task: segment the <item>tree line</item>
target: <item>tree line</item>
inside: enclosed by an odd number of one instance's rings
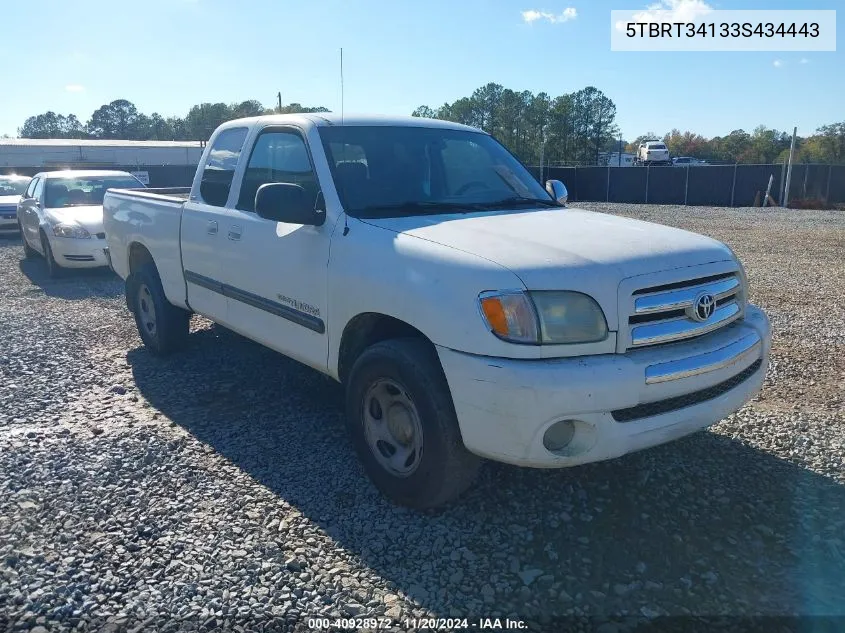
[[[625,147],[626,151],[634,153],[640,141],[660,138],[665,142],[672,156],[687,156],[714,162],[750,164],[766,164],[787,162],[791,143],[791,133],[760,126],[750,133],[741,129],[724,136],[719,136],[708,139],[691,131],[682,132],[676,128],[661,137],[651,133],[639,137]],[[845,122],[821,126],[815,133],[807,137],[797,137],[794,161],[798,162],[840,164],[845,163]]]
[[[435,108],[425,105],[414,109],[413,116],[444,119],[480,128],[494,135],[526,164],[587,165],[602,164],[607,154],[621,150],[634,153],[640,141],[663,139],[673,156],[689,156],[714,162],[735,163],[770,163],[785,161],[792,139],[789,133],[761,126],[749,133],[741,129],[724,136],[708,138],[693,132],[674,129],[664,135],[644,134],[629,142],[620,138],[615,103],[597,88],[591,87],[554,97],[544,92],[517,91],[489,82],[468,96]],[[27,118],[18,132],[22,138],[114,139],[145,140],[206,140],[218,125],[231,119],[275,113],[328,112],[326,107],[310,107],[295,103],[268,109],[255,99],[236,103],[203,103],[193,106],[184,117],[142,113],[129,100],[119,99],[98,108],[84,124],[74,114],[62,115],[51,111]],[[845,122],[822,126],[813,135],[797,139],[796,158],[799,162],[845,163]]]
[[[74,114],[62,115],[51,111],[27,118],[17,133],[23,138],[108,139],[139,140],[207,140],[217,126],[232,119],[276,113],[315,112],[328,112],[326,107],[309,107],[294,103],[268,110],[258,100],[249,100],[234,104],[216,103],[205,103],[194,105],[184,117],[173,116],[165,118],[158,113],[147,115],[139,111],[133,103],[124,99],[118,99],[96,109],[84,125]]]
[[[616,107],[612,100],[595,87],[588,87],[578,91],[553,97],[543,92],[534,94],[529,91],[514,91],[493,82],[475,90],[471,95],[443,105],[436,109],[424,105],[417,108],[411,115],[415,116],[444,119],[480,128],[495,136],[526,164],[538,164],[542,160],[546,163],[569,164],[594,164],[600,160],[600,155],[617,139]]]

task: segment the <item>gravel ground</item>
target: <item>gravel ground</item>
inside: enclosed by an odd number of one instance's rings
[[[561,471],[535,471],[489,463],[476,486],[460,503],[437,514],[419,515],[387,504],[365,478],[343,430],[340,389],[322,376],[197,317],[189,351],[162,362],[143,350],[122,296],[122,283],[109,273],[72,274],[51,282],[41,260],[25,261],[18,238],[0,238],[0,629],[18,631],[306,630],[309,615],[391,617],[397,629],[413,629],[404,617],[518,617],[539,631],[576,623],[608,633],[636,628],[636,619],[664,615],[735,616],[845,614],[845,215],[838,212],[605,205],[584,205],[706,233],[729,243],[746,263],[754,301],[767,309],[776,331],[772,363],[761,397],[707,432],[612,462]]]

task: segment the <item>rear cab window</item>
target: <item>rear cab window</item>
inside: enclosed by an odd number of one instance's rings
[[[199,195],[202,201],[212,206],[225,207],[230,192],[235,170],[237,166],[248,132],[248,128],[231,128],[222,131],[215,139],[209,153],[207,161],[204,166],[201,178]]]

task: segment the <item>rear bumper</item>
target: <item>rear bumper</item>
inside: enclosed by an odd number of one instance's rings
[[[768,364],[772,331],[763,311],[748,305],[745,319],[691,341],[642,349],[623,354],[532,361],[479,357],[443,348],[437,348],[451,390],[464,442],[470,451],[493,460],[534,467],[564,467],[609,459],[673,440],[712,425],[742,407],[761,387]],[[575,420],[575,435],[570,445],[556,454],[546,449],[542,438],[551,425],[562,420]]]

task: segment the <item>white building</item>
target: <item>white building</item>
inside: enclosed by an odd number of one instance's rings
[[[73,139],[0,139],[0,167],[58,168],[66,166],[100,168],[116,166],[124,167],[161,165],[196,166],[199,162],[204,147],[200,142],[184,141],[81,140]]]

